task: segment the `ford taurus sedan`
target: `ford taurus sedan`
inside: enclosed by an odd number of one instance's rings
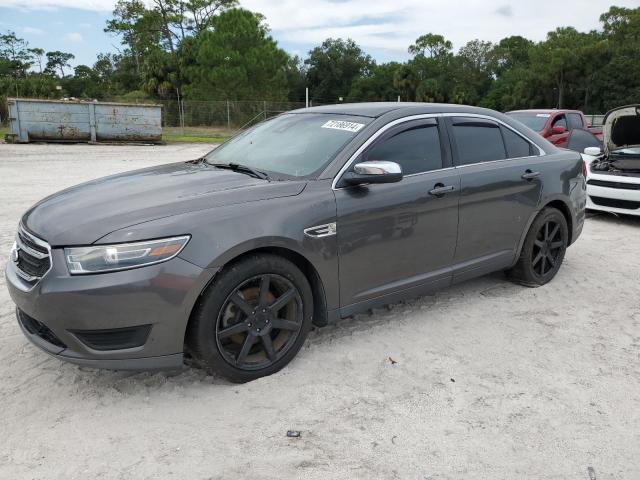
[[[115,369],[172,368],[182,366],[185,355],[204,368],[240,382],[271,374],[285,366],[298,353],[312,325],[320,326],[374,307],[420,295],[494,271],[506,271],[513,280],[529,286],[543,286],[557,274],[568,246],[576,241],[582,229],[586,199],[584,163],[577,152],[561,151],[518,122],[491,110],[456,105],[374,103],[310,108],[283,114],[241,133],[202,158],[129,172],[84,183],[46,198],[23,214],[5,274],[20,326],[29,340],[54,357],[83,365]]]

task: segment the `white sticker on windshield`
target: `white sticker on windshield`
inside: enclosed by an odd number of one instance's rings
[[[364,127],[364,124],[357,123],[345,121],[333,120],[328,120],[321,128],[325,128],[341,130],[353,132],[357,132]]]
[[[550,117],[550,114],[540,113],[535,116],[540,117],[546,118]]]

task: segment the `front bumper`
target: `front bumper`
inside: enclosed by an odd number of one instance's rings
[[[596,210],[628,215],[640,216],[640,178],[636,177],[625,177],[613,175],[591,175],[587,184],[587,203],[586,208],[590,210]]]
[[[49,354],[66,361],[91,367],[115,369],[167,369],[182,366],[184,335],[191,311],[198,297],[216,271],[199,267],[178,257],[160,264],[124,271],[91,275],[71,276],[65,266],[62,249],[52,249],[52,269],[36,285],[30,285],[17,275],[15,265],[9,260],[5,273],[10,295],[17,307],[19,324],[26,337],[37,346]]]

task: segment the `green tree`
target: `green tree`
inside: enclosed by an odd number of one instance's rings
[[[15,78],[26,76],[28,70],[31,65],[32,55],[28,47],[28,43],[23,39],[17,37],[14,32],[9,31],[5,34],[0,35],[0,74],[9,75]]]
[[[368,55],[352,40],[330,39],[324,41],[322,45],[311,50],[305,64],[307,71],[307,80],[310,90],[310,94],[313,100],[322,103],[333,103],[338,102],[340,97],[346,98],[351,90],[353,81],[362,76],[368,76],[375,64],[372,58]]]
[[[409,47],[408,51],[415,56],[422,55],[431,58],[435,58],[441,56],[445,56],[451,52],[452,48],[452,43],[444,38],[442,35],[428,33],[417,38],[414,44]]]
[[[397,87],[394,81],[396,73],[401,67],[401,64],[396,62],[383,63],[385,64],[374,65],[367,76],[361,76],[356,78],[352,83],[351,89],[347,98],[350,101],[396,101],[398,97],[402,97],[403,91]]]
[[[62,79],[65,75],[64,68],[70,68],[70,61],[76,57],[73,54],[59,51],[46,52],[47,62],[45,72],[51,75],[55,75],[59,72]]]
[[[603,29],[603,36],[608,58],[605,65],[600,70],[594,82],[591,102],[599,107],[599,111],[604,111],[619,105],[637,103],[640,96],[640,65],[637,60],[640,49],[640,7],[633,9],[617,7],[611,7],[608,11],[601,15],[600,19]]]
[[[305,89],[307,88],[306,71],[303,60],[299,56],[295,55],[288,58],[286,69],[286,73],[288,92],[288,100],[295,102],[302,102],[305,98],[306,93]]]
[[[287,77],[286,72],[289,56],[277,44],[269,34],[262,16],[243,9],[232,9],[222,12],[211,21],[213,29],[201,32],[194,40],[196,62],[186,68],[186,76],[190,83],[184,90],[186,97],[200,100],[223,99],[243,100],[250,99],[283,100],[287,95]]]

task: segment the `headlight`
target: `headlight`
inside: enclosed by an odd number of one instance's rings
[[[178,255],[190,239],[189,235],[177,237],[124,244],[106,245],[66,248],[64,249],[66,261],[71,274],[84,274],[122,270],[155,264],[166,261]]]

